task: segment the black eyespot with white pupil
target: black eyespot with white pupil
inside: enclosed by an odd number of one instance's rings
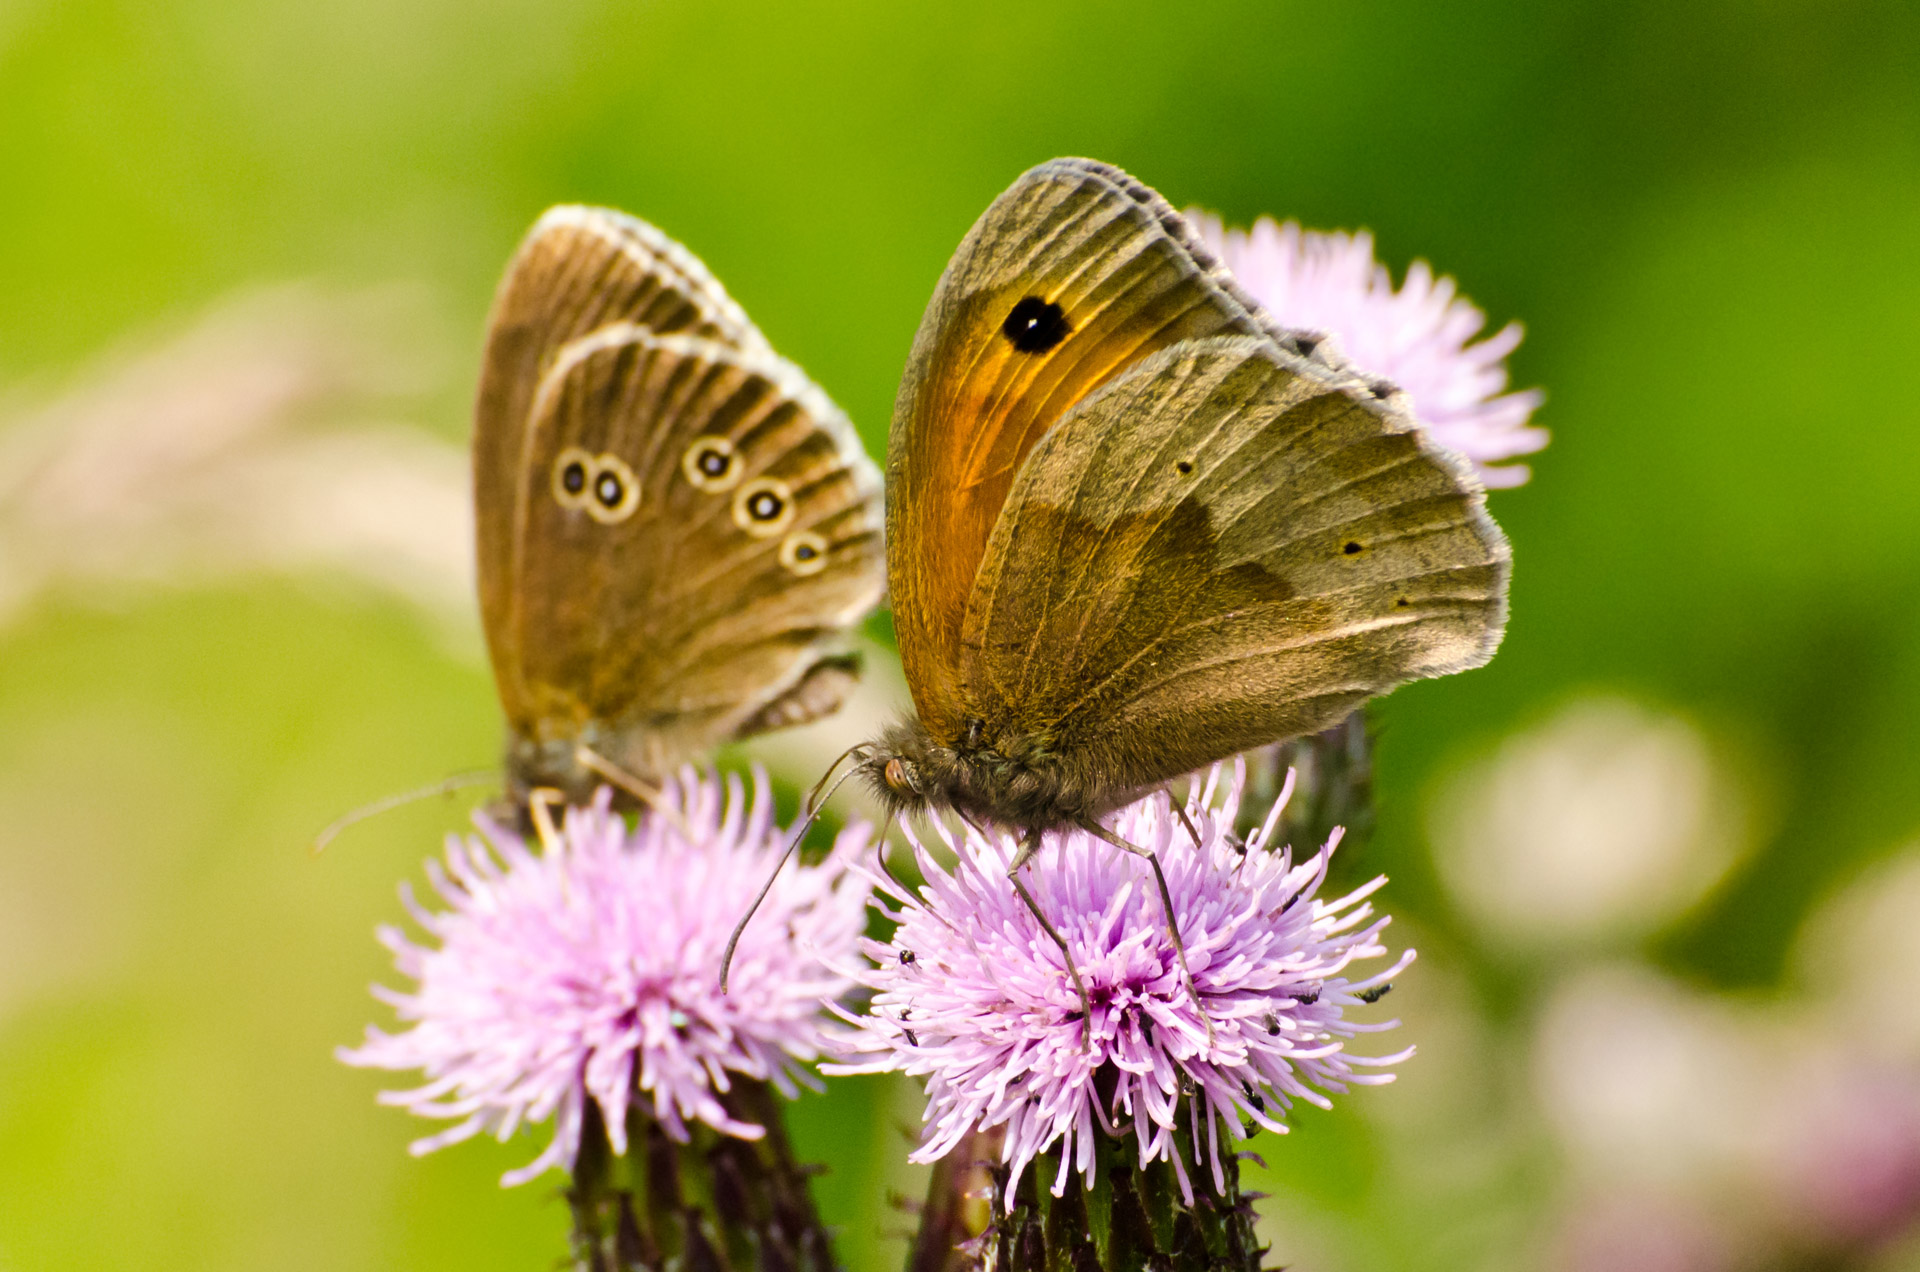
[[[795,519],[797,505],[792,488],[782,479],[770,476],[761,476],[745,483],[735,491],[732,502],[732,518],[735,526],[753,538],[769,538],[785,534]],[[826,541],[822,540],[814,545],[821,549]],[[735,464],[736,471],[742,466]]]
[[[696,460],[700,472],[709,478],[719,478],[725,476],[733,462],[730,455],[715,448],[702,449]]]
[[[587,483],[587,471],[585,465],[576,460],[565,465],[561,475],[562,486],[568,493],[577,494],[583,491]]]
[[[1025,353],[1041,353],[1056,347],[1069,333],[1070,329],[1063,311],[1059,305],[1035,296],[1029,296],[1017,302],[1003,322],[1002,332],[1016,350]]]
[[[810,543],[800,543],[794,548],[792,555],[797,562],[810,562],[818,558],[819,554],[818,550]]]
[[[594,489],[596,497],[605,508],[613,509],[619,506],[625,494],[623,482],[617,474],[610,472],[602,472],[596,480]]]

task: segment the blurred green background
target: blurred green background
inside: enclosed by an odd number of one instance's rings
[[[369,824],[315,860],[312,832],[351,805],[495,760],[499,717],[466,598],[460,456],[489,292],[521,231],[553,201],[602,201],[650,218],[699,252],[773,341],[845,405],[877,454],[910,337],[938,272],[974,216],[1026,166],[1061,153],[1119,162],[1181,204],[1372,231],[1395,276],[1424,256],[1501,323],[1526,322],[1514,378],[1549,390],[1533,483],[1491,500],[1516,546],[1512,628],[1489,669],[1399,692],[1381,708],[1379,833],[1352,870],[1394,876],[1384,899],[1422,959],[1391,1000],[1421,1052],[1399,1081],[1257,1144],[1275,1263],[1332,1269],[1920,1267],[1920,1083],[1920,297],[1920,10],[1906,0],[968,5],[601,3],[0,0],[0,1268],[549,1268],[564,1249],[557,1176],[505,1192],[494,1181],[538,1151],[530,1138],[407,1157],[418,1123],[373,1103],[382,1080],[330,1057],[385,1014],[365,988],[392,975],[371,931],[462,808],[430,801]],[[910,1090],[845,1080],[794,1113],[853,1272],[897,1266]]]

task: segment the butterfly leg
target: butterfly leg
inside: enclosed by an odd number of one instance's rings
[[[1186,812],[1184,806],[1177,802],[1173,802],[1169,795],[1171,806],[1176,815],[1191,837],[1196,849],[1202,849],[1204,845],[1200,834]]]
[[[1020,879],[1019,871],[1037,852],[1042,836],[1039,830],[1030,830],[1023,839],[1008,873],[1008,877],[1018,895],[1034,916],[1044,932],[1060,948],[1069,976],[1081,1003],[1083,1024],[1082,1037],[1082,1051],[1090,1050],[1092,1023],[1091,1002],[1066,940],[1053,926]]]
[[[551,855],[559,849],[560,838],[552,812],[553,807],[564,807],[566,802],[564,793],[553,787],[536,787],[528,792],[528,813],[544,853]]]
[[[1171,938],[1185,988],[1205,1026],[1209,1049],[1214,1044],[1214,1033],[1211,1021],[1199,996],[1188,966],[1183,941],[1179,933],[1170,892],[1156,854],[1149,849],[1133,844],[1092,820],[1080,824],[1085,831],[1122,850],[1146,858],[1152,868],[1162,902],[1168,933]]]
[[[645,807],[661,816],[675,827],[690,844],[696,836],[679,811],[665,802],[663,791],[597,753],[582,743],[575,747],[575,759],[582,767],[638,800]]]

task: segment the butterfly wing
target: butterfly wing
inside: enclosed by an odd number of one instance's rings
[[[1149,355],[1182,341],[1229,333],[1287,340],[1200,246],[1182,217],[1158,195],[1117,169],[1082,158],[1045,163],[1022,176],[975,224],[945,271],[921,324],[897,400],[888,455],[888,570],[899,650],[921,720],[935,739],[951,743],[966,720],[960,696],[961,633],[966,607],[992,528],[1025,457],[1055,423],[1091,392]]]
[[[1023,734],[1028,747],[1092,772],[1117,794],[1162,782],[1246,748],[1328,727],[1361,701],[1409,680],[1478,666],[1491,656],[1504,626],[1508,548],[1467,465],[1417,429],[1396,393],[1383,400],[1357,377],[1288,353],[1268,338],[1216,337],[1179,344],[1142,361],[1064,416],[1028,455],[993,532],[965,618],[961,678],[966,703],[991,737]]]
[[[478,413],[475,455],[483,614],[500,692],[514,738],[515,781],[577,787],[585,779],[571,759],[577,742],[634,771],[653,776],[718,741],[830,711],[852,679],[843,635],[877,600],[883,587],[878,476],[846,418],[795,366],[778,357],[696,260],[649,225],[610,212],[568,208],[548,213],[522,246],[496,302]]]

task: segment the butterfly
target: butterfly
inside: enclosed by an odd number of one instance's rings
[[[473,448],[481,616],[509,735],[506,763],[509,797],[521,809],[536,790],[581,802],[602,781],[649,801],[663,777],[688,758],[726,741],[810,720],[835,710],[859,673],[847,633],[879,600],[884,584],[879,474],[844,414],[793,364],[781,358],[697,258],[652,225],[613,210],[564,205],[545,212],[517,249],[492,304],[478,396]]]
[[[897,399],[887,458],[888,573],[898,645],[917,716],[890,729],[861,755],[861,767],[896,808],[947,808],[1038,836],[1057,827],[1094,829],[1102,816],[1179,777],[1244,750],[1330,727],[1363,701],[1409,680],[1464,670],[1489,660],[1504,630],[1509,553],[1469,465],[1420,430],[1395,386],[1346,367],[1324,338],[1281,328],[1204,249],[1184,218],[1154,191],[1111,165],[1066,158],[1034,167],[993,203],[962,242],[927,306]]]
[[[944,810],[1018,832],[1012,882],[1050,937],[1067,949],[1018,878],[1048,832],[1075,828],[1152,858],[1102,825],[1105,815],[1174,780],[1242,751],[1322,730],[1397,684],[1485,664],[1504,632],[1509,552],[1468,463],[1421,431],[1396,386],[1348,367],[1324,336],[1281,328],[1203,247],[1180,212],[1121,169],[1086,159],[1058,159],[1026,172],[977,220],[943,273],[919,327],[896,401],[887,454],[887,572],[896,639],[916,713],[848,754],[894,813]],[[1185,962],[1163,877],[1158,879],[1176,950]]]

